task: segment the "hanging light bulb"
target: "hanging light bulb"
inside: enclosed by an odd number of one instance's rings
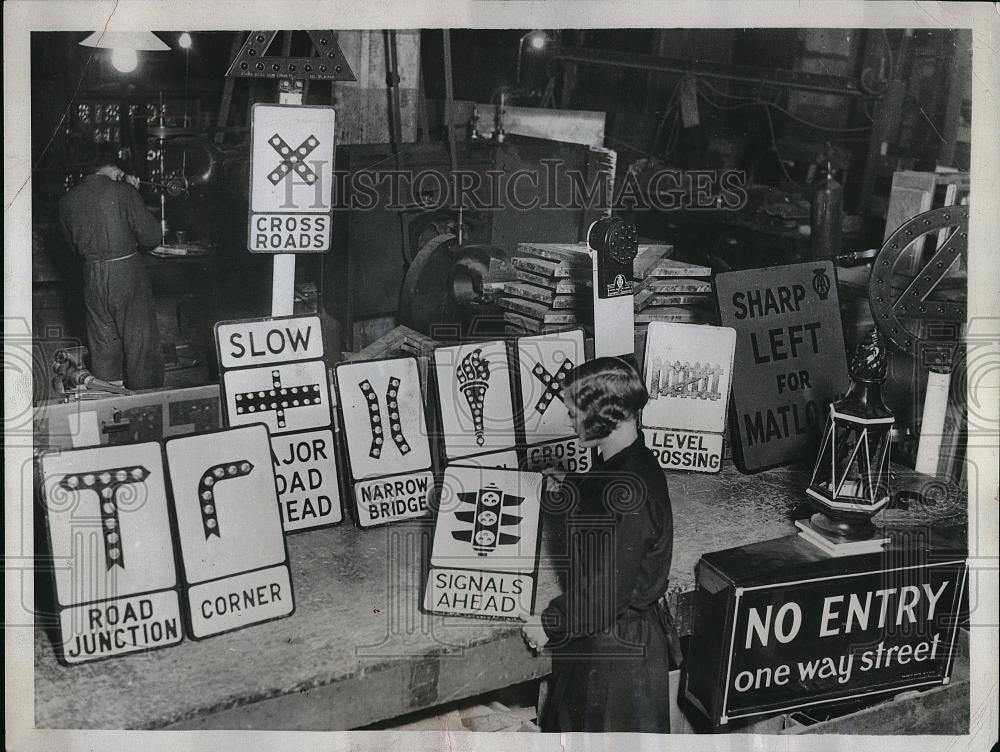
[[[129,48],[115,48],[111,50],[111,62],[114,68],[120,72],[125,73],[129,73],[135,70],[138,64],[138,56],[136,50]]]
[[[187,32],[182,32],[178,39],[178,43],[180,47],[186,50],[191,48],[192,44],[192,39],[191,35]]]
[[[101,31],[92,33],[79,43],[82,46],[99,48],[111,50],[111,62],[114,68],[120,72],[127,73],[134,71],[138,64],[137,50],[154,51],[165,51],[171,49],[152,32],[133,32]]]

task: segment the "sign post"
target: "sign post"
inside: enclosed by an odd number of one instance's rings
[[[595,357],[628,355],[634,357],[634,314],[633,263],[638,251],[638,237],[636,227],[616,217],[605,217],[592,224],[588,231],[588,245],[591,250],[593,269],[592,276],[594,308],[594,337]]]

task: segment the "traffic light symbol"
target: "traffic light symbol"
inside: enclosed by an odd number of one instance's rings
[[[496,550],[497,546],[518,543],[521,535],[505,532],[500,528],[519,525],[523,517],[505,512],[505,508],[520,506],[525,498],[503,493],[497,486],[491,484],[475,492],[458,493],[460,503],[474,506],[474,510],[462,510],[454,512],[457,520],[473,525],[470,529],[452,532],[453,537],[457,540],[471,543],[477,554],[484,557]]]

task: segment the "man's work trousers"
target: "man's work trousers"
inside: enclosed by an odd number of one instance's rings
[[[144,261],[137,253],[129,257],[107,261],[88,261],[84,267],[84,293],[92,371],[96,377],[109,381],[122,380],[124,367],[124,384],[128,389],[138,390],[162,387],[164,382],[164,368],[151,285]]]

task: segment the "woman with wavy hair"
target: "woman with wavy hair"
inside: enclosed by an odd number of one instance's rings
[[[548,499],[566,508],[566,549],[568,563],[563,594],[553,599],[539,614],[527,618],[522,630],[526,643],[535,650],[551,649],[553,667],[548,698],[539,721],[543,731],[638,732],[669,732],[669,662],[672,627],[662,598],[667,589],[672,551],[672,516],[667,484],[656,459],[644,442],[637,422],[649,395],[633,365],[620,358],[603,357],[584,363],[570,373],[562,391],[571,419],[583,445],[597,448],[600,456],[588,473],[567,476],[557,490],[548,490]]]

